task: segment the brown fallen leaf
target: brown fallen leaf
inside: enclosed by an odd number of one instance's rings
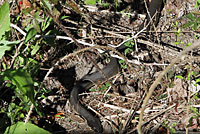
[[[184,90],[183,84],[183,80],[181,79],[175,79],[174,82],[174,86],[171,88],[167,88],[168,98],[169,96],[169,102],[178,103],[179,100],[184,100],[185,98],[186,96],[187,98],[187,92],[185,88]]]

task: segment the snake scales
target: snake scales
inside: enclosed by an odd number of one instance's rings
[[[79,94],[89,89],[90,88],[96,83],[100,81],[104,81],[106,80],[103,75],[99,72],[98,71],[89,75],[85,75],[84,77],[77,81],[76,80],[76,84],[73,88],[70,95],[70,102],[71,104],[78,113],[87,120],[88,125],[97,133],[102,133],[103,131],[103,127],[102,127],[100,119],[96,116],[95,116],[82,105],[79,101]],[[151,21],[150,17],[153,17],[156,12],[158,12],[154,20],[154,25],[156,25],[158,21],[159,15],[158,15],[161,9],[161,8],[163,1],[164,0],[151,0],[151,2],[148,10],[149,10],[150,15],[151,16],[147,15],[146,20],[147,23],[146,24]],[[110,61],[110,63],[104,68],[102,70],[107,77],[109,78],[118,73],[120,67],[116,58],[111,58]],[[140,27],[141,30],[143,28],[145,24],[143,23]],[[120,50],[124,48],[124,46],[120,47],[117,49]],[[147,29],[148,31],[150,27],[148,25]]]

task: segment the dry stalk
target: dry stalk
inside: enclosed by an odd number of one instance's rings
[[[142,123],[143,119],[144,111],[149,100],[154,90],[157,86],[163,77],[174,65],[177,61],[181,59],[181,57],[183,57],[187,53],[195,48],[198,48],[196,47],[200,46],[200,40],[196,40],[192,45],[184,49],[183,51],[178,54],[176,58],[172,60],[170,64],[166,69],[162,71],[158,77],[151,86],[147,95],[144,100],[141,110],[140,116],[139,118],[139,122],[137,128],[138,133],[141,134],[142,134],[142,129],[141,131]]]

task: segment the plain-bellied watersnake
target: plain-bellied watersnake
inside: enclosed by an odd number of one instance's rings
[[[100,81],[104,81],[106,80],[104,76],[99,72],[98,71],[89,75],[85,75],[84,77],[77,81],[71,92],[70,97],[70,102],[71,104],[78,113],[86,119],[89,126],[97,133],[102,133],[103,131],[103,127],[102,127],[100,119],[96,116],[95,116],[82,105],[79,101],[79,94],[89,89],[90,88],[96,83]],[[109,78],[113,76],[118,73],[120,67],[116,58],[111,58],[110,61],[110,63],[104,68],[102,70],[107,77]],[[150,15],[151,16],[147,15],[146,20],[147,23],[150,22],[150,17],[153,17],[156,12],[159,14],[163,1],[164,0],[151,0],[151,2],[148,10],[149,10]],[[158,21],[158,17],[155,18],[157,19],[154,19],[154,25],[156,25]],[[145,24],[143,23],[140,28],[140,29],[144,27]],[[122,49],[124,47],[119,47],[118,50]],[[147,30],[150,28],[148,25]],[[156,15],[158,16],[160,15]]]

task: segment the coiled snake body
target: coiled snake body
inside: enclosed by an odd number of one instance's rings
[[[98,71],[88,75],[86,75],[82,78],[76,82],[76,84],[73,88],[70,95],[70,102],[71,104],[78,113],[86,119],[89,126],[97,133],[102,133],[103,131],[103,130],[100,119],[99,118],[95,116],[89,111],[79,102],[79,98],[78,95],[83,92],[90,88],[96,83],[100,81],[105,81],[105,79],[103,75],[99,72]],[[107,77],[109,78],[113,76],[118,73],[119,69],[119,65],[117,59],[115,58],[111,58],[110,61],[110,63],[102,70]],[[158,12],[160,11],[163,0],[151,0],[151,2],[149,8],[150,16],[152,17],[158,10]],[[155,26],[156,25],[158,21],[158,17],[156,17],[156,19],[154,22]],[[150,20],[150,18],[147,14],[147,16],[146,18],[148,23]],[[144,27],[144,24],[141,25],[140,29]],[[124,47],[121,47],[117,49],[119,50],[123,48]],[[148,26],[147,29],[149,29]]]

